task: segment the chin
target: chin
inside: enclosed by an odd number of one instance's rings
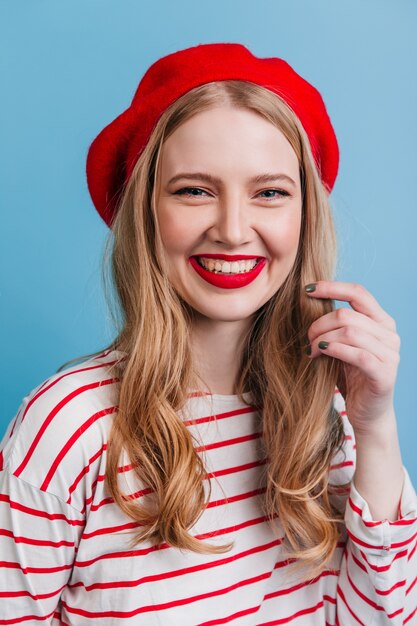
[[[208,308],[197,307],[190,303],[190,305],[196,313],[202,317],[215,321],[232,322],[236,322],[250,319],[254,314],[256,310],[241,309],[237,308],[225,307],[225,310],[219,310],[219,308],[212,310]]]

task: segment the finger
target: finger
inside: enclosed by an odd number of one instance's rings
[[[343,328],[334,330],[323,334],[316,338],[311,345],[311,355],[313,358],[322,354],[324,350],[328,353],[328,348],[321,348],[321,341],[332,345],[334,342],[359,349],[368,352],[379,360],[380,364],[395,365],[397,361],[398,352],[393,350],[377,339],[372,335],[365,332],[359,329],[355,329],[351,327],[345,327]]]
[[[359,369],[367,378],[378,385],[378,393],[385,393],[390,391],[395,383],[396,373],[396,365],[398,365],[399,357],[396,363],[390,362],[391,367],[381,368],[381,360],[376,356],[370,352],[362,348],[355,347],[334,341],[329,343],[327,348],[321,351],[322,355],[326,355],[340,360]]]
[[[343,307],[326,314],[317,319],[310,327],[308,334],[309,342],[313,343],[316,338],[324,334],[340,328],[345,328],[347,339],[359,330],[367,333],[383,343],[393,350],[400,350],[400,337],[394,332],[385,328],[386,327],[376,322],[363,314],[346,307]]]
[[[377,322],[383,324],[386,328],[395,332],[396,328],[395,322],[392,317],[388,315],[373,296],[361,284],[337,281],[319,281],[310,285],[306,286],[308,295],[313,297],[337,300],[348,302],[354,310],[367,316]],[[315,286],[313,291],[313,285]]]

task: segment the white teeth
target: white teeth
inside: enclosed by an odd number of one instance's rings
[[[231,262],[223,261],[219,259],[211,259],[202,257],[198,257],[200,264],[207,270],[219,273],[224,273],[233,274],[249,272],[254,268],[257,263],[257,259],[251,259],[240,261],[235,261]]]

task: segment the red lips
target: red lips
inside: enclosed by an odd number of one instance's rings
[[[238,274],[216,274],[202,267],[197,261],[195,257],[190,257],[189,262],[198,274],[207,282],[215,286],[226,289],[234,289],[246,286],[255,280],[266,265],[266,259],[262,258],[254,268],[250,271]],[[255,256],[239,255],[206,254],[201,256],[207,258],[215,258],[227,261],[234,261],[260,258]]]

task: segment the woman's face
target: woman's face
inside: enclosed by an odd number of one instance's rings
[[[171,283],[184,300],[202,316],[213,320],[234,321],[248,319],[275,294],[289,273],[296,257],[301,227],[302,199],[298,159],[289,142],[277,128],[261,116],[248,110],[221,106],[197,114],[177,128],[162,146],[156,212]]]

